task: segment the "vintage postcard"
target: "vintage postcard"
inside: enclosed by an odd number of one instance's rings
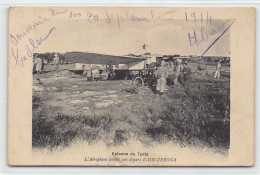
[[[49,6],[44,7],[20,6],[9,8],[9,22],[8,117],[8,164],[18,166],[26,165],[33,166],[49,165],[88,166],[254,166],[254,78],[255,32],[255,8],[249,7],[89,7]]]

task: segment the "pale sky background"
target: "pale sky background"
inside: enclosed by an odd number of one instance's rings
[[[152,54],[169,54],[192,55],[201,55],[210,45],[227,27],[231,23],[227,23],[220,31],[213,35],[209,35],[207,41],[203,42],[198,46],[190,47],[188,36],[188,32],[193,35],[193,31],[196,31],[198,39],[202,39],[200,34],[201,26],[205,27],[206,31],[210,33],[211,29],[217,29],[225,20],[213,20],[211,25],[207,24],[205,20],[202,24],[199,20],[195,23],[191,20],[187,22],[184,20],[176,19],[172,21],[162,21],[155,24],[152,22],[149,23],[145,22],[135,22],[124,20],[120,22],[120,29],[118,26],[117,20],[112,20],[110,24],[106,24],[105,20],[100,19],[96,22],[88,23],[87,19],[80,19],[80,20],[65,18],[59,18],[57,19],[51,19],[44,28],[45,29],[39,28],[34,37],[36,40],[38,36],[42,36],[46,33],[46,29],[54,26],[57,28],[44,43],[34,51],[39,53],[50,52],[59,52],[63,53],[73,51],[89,52],[96,53],[118,55],[125,55],[131,53],[141,54],[141,50],[137,52],[142,46],[144,44],[148,44],[148,51],[152,52]],[[214,56],[229,56],[230,52],[230,33],[229,29],[211,48],[205,55]]]

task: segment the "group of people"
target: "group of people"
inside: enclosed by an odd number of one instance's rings
[[[44,67],[44,63],[42,58],[40,58],[40,57],[36,52],[33,57],[33,72],[37,72],[35,73],[40,74],[42,71]],[[54,57],[53,62],[55,66],[55,71],[57,71],[58,73],[59,69],[60,59],[57,53],[55,53]]]
[[[103,69],[97,66],[93,67],[90,67],[90,68],[84,65],[82,66],[83,70],[84,70],[82,75],[87,77],[87,80],[92,81],[105,80],[109,80],[107,79],[113,80],[115,76],[114,70],[112,70],[108,68]]]
[[[155,75],[157,79],[156,90],[161,96],[164,93],[166,85],[166,81],[168,77],[169,73],[169,72],[173,72],[174,77],[173,81],[174,85],[182,84],[184,87],[185,88],[186,88],[191,78],[191,70],[188,66],[188,64],[185,60],[185,62],[181,62],[183,61],[179,59],[176,60],[176,64],[174,67],[171,61],[167,63],[163,60],[161,61],[160,65],[155,71]],[[216,71],[214,75],[214,78],[218,79],[220,78],[221,66],[221,60],[219,60],[217,64]]]
[[[86,69],[86,67],[87,66],[83,65],[83,71],[84,69],[83,74],[83,76],[86,76],[88,80],[98,81],[100,75],[98,67],[94,67],[93,69]]]
[[[174,85],[182,84],[186,87],[187,83],[191,78],[191,69],[188,67],[187,62],[181,63],[183,62],[179,59],[177,59],[176,64],[176,66],[172,66],[172,63],[168,64],[163,60],[162,60],[160,65],[155,71],[155,75],[157,79],[156,90],[161,96],[164,93],[166,85],[166,81],[170,72],[172,71],[174,76],[174,81],[173,79]]]

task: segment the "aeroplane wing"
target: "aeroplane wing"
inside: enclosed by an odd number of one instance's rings
[[[93,64],[113,65],[120,64],[127,64],[133,62],[140,62],[144,60],[144,58],[140,58],[124,56],[118,56],[99,54],[94,53],[76,52],[68,52],[64,55],[66,60],[72,63],[76,63]]]

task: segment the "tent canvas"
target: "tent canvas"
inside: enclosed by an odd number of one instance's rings
[[[94,53],[76,52],[68,52],[64,55],[66,60],[72,63],[76,63],[95,64],[111,65],[122,64],[128,64],[132,62],[140,62],[145,60],[144,58],[140,58],[124,56],[118,56],[99,54]]]

